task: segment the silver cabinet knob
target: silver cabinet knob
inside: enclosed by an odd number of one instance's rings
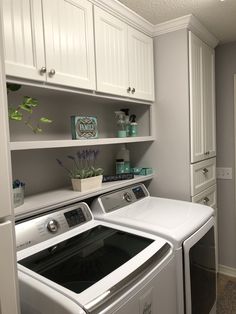
[[[130,85],[127,89],[127,92],[130,93],[131,92],[131,88]]]
[[[131,202],[132,200],[132,195],[130,193],[126,192],[125,192],[123,196],[123,197],[127,202]]]
[[[131,93],[134,94],[135,92],[135,88],[132,88]]]
[[[210,171],[206,168],[205,169],[204,167],[202,171],[204,175],[205,175]]]
[[[211,153],[208,151],[203,154],[208,155]]]
[[[209,202],[209,199],[210,198],[206,197],[203,199],[203,203],[206,204]]]
[[[56,72],[55,69],[51,69],[49,72],[49,76],[54,76]]]
[[[41,75],[45,74],[47,70],[46,67],[41,67],[40,71],[39,71]]]
[[[56,233],[58,230],[59,226],[58,222],[54,219],[51,219],[47,224],[47,228],[49,232],[54,233]]]

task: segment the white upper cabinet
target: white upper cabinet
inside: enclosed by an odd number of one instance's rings
[[[214,50],[209,47],[189,31],[189,59],[190,81],[190,115],[191,137],[191,162],[197,162],[216,155],[215,134],[215,113],[214,80]]]
[[[138,31],[128,26],[128,40],[129,62],[129,79],[131,90],[131,97],[149,100],[154,100],[154,78],[153,45],[153,39]]]
[[[42,10],[41,4],[41,0],[2,0],[3,10],[4,41],[5,51],[5,60],[6,74],[10,76],[18,77],[41,81],[45,80],[44,76],[40,74],[40,69],[45,67],[44,48],[43,31],[42,18],[41,14]]]
[[[97,76],[97,91],[127,96],[129,83],[128,76],[128,58],[127,35],[127,25],[118,19],[95,6],[94,9],[95,37],[96,56]]]
[[[6,71],[7,75],[40,81],[46,81],[57,84],[90,89],[95,89],[95,74],[94,53],[92,4],[85,0],[53,0],[49,1],[43,0],[43,11],[40,0],[3,0],[3,7],[5,47]]]
[[[98,91],[147,100],[154,101],[154,87],[153,50],[153,39],[130,27],[110,14],[94,6],[95,30],[96,64],[97,68],[97,89]]]
[[[43,0],[44,33],[45,35],[45,50],[47,69],[47,82],[89,89],[95,89],[95,71],[93,35],[93,25],[92,4],[85,0]]]

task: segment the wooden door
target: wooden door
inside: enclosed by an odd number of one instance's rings
[[[87,89],[95,89],[95,62],[94,58],[93,25],[92,4],[85,0],[43,0],[45,46],[47,69],[47,81],[51,83]]]
[[[41,0],[40,0],[2,0],[3,10],[3,23],[5,59],[6,74],[9,76],[18,77],[41,81],[45,81],[45,74],[42,70],[45,66],[44,49]]]
[[[203,88],[202,72],[203,64],[203,54],[202,41],[190,32],[189,33],[189,73],[190,101],[190,115],[191,149],[191,162],[196,162],[202,160],[206,158],[206,154],[204,140],[204,111]]]
[[[154,74],[153,51],[153,39],[146,35],[138,31],[131,27],[128,27],[129,66],[129,78],[131,90],[131,96],[135,98],[154,101]]]
[[[129,90],[128,71],[128,59],[127,36],[127,25],[118,19],[97,7],[95,5],[94,9],[95,31],[96,62],[97,86],[97,91],[104,92],[124,96],[129,96],[130,92]]]
[[[204,114],[204,134],[205,152],[207,153],[207,157],[214,157],[216,154],[216,138],[215,117],[215,79],[214,70],[215,66],[214,57],[214,49],[210,48],[205,44],[203,44],[203,92]]]

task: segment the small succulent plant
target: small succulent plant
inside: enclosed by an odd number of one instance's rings
[[[22,102],[16,107],[9,107],[9,119],[15,121],[23,121],[25,125],[31,129],[35,134],[38,133],[42,132],[41,123],[50,123],[53,121],[45,117],[42,117],[32,123],[32,119],[31,115],[32,115],[34,109],[39,105],[38,101],[34,98],[28,96],[24,96]],[[22,85],[7,83],[7,94],[11,91],[16,91],[20,89]],[[27,116],[24,115],[26,114]]]
[[[98,176],[103,174],[103,169],[101,168],[96,168],[96,163],[97,157],[99,153],[99,150],[85,149],[87,150],[78,151],[75,156],[71,155],[66,156],[72,163],[72,168],[69,168],[62,163],[60,159],[56,159],[58,163],[68,174],[70,178],[77,179],[83,179],[91,177]]]

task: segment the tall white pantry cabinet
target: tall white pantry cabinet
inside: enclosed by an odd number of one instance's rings
[[[157,113],[156,117],[158,140],[156,147],[156,164],[158,168],[158,177],[155,188],[153,183],[151,189],[159,196],[180,199],[209,205],[216,209],[216,162],[215,121],[214,51],[214,50],[186,28],[173,32],[166,33],[158,36],[154,39],[155,74],[156,74]]]

